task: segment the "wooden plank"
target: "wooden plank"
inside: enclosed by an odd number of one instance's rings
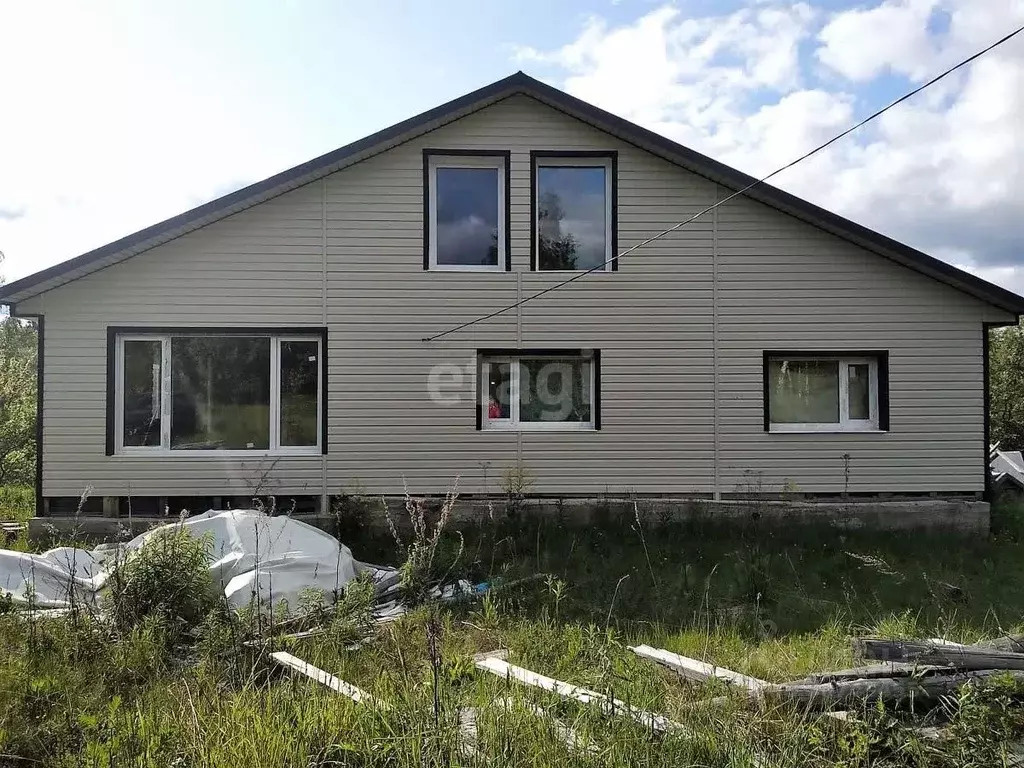
[[[788,681],[785,685],[796,685],[817,684],[842,680],[863,679],[872,679],[930,674],[939,671],[953,671],[954,667],[942,666],[928,666],[910,662],[883,662],[875,664],[848,669],[815,673],[797,680]]]
[[[929,638],[924,642],[949,648],[969,648],[970,646],[958,643],[941,638]]]
[[[295,671],[326,686],[358,703],[373,703],[374,699],[370,694],[286,652],[276,652],[271,654],[272,659],[279,664]]]
[[[703,681],[714,678],[744,689],[752,693],[759,693],[767,683],[761,680],[738,673],[731,670],[664,650],[645,645],[627,647],[638,656],[649,659],[672,669],[688,680]]]
[[[622,714],[630,717],[646,727],[660,732],[685,731],[685,727],[657,714],[633,708],[624,702],[594,691],[557,680],[511,664],[500,658],[485,655],[476,657],[474,661],[476,667],[508,680],[515,680],[525,685],[553,692],[564,698],[571,699],[587,704],[597,704],[605,714],[615,715]]]
[[[975,670],[1001,669],[1006,670],[1024,670],[1024,654],[998,650],[976,646],[954,647],[923,641],[905,641],[870,638],[860,638],[853,641],[854,652],[861,657],[889,661],[918,661],[924,663],[953,666],[960,669]]]

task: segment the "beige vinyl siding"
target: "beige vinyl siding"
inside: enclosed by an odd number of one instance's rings
[[[299,189],[34,299],[18,309],[46,314],[45,495],[74,495],[91,483],[97,494],[178,495],[244,492],[266,473],[271,491],[320,494],[357,491],[441,493],[457,475],[464,492],[499,492],[508,469],[526,469],[534,494],[729,493],[754,484],[773,492],[785,485],[807,491],[982,490],[982,320],[1010,320],[1010,315],[758,203],[740,199],[622,260],[618,272],[595,274],[515,310],[430,344],[422,338],[532,295],[567,276],[530,272],[530,150],[613,150],[618,152],[618,243],[621,251],[698,212],[726,194],[714,184],[525,96],[514,96]],[[110,457],[104,455],[106,325],[324,325],[328,326],[329,455],[265,460]],[[762,350],[767,349],[889,349],[892,432],[884,435],[766,435],[762,429]],[[510,150],[512,273],[423,272],[423,148]],[[600,348],[601,431],[520,433],[476,431],[476,352],[477,348]],[[440,364],[460,380],[444,387],[460,401],[449,406],[432,399],[427,382]],[[850,454],[850,482],[844,480],[841,455]]]
[[[258,488],[283,493],[319,494],[323,476],[321,457],[256,458],[105,456],[107,326],[323,326],[322,208],[318,188],[309,185],[22,303],[19,312],[45,314],[45,353],[43,435],[43,488],[45,496],[77,496],[90,486],[94,495],[244,495]]]
[[[982,321],[996,318],[991,309],[964,294],[754,202],[737,199],[719,208],[717,246],[720,408],[720,475],[723,492],[790,489],[824,492],[978,491],[983,489],[983,396]],[[767,434],[763,431],[762,388],[762,352],[767,349],[794,351],[889,350],[890,430],[884,434]]]
[[[567,277],[530,273],[530,150],[613,150],[618,152],[619,244],[623,249],[653,234],[667,221],[689,216],[714,200],[715,185],[526,97],[516,96],[327,178],[331,372],[360,396],[343,401],[331,393],[329,478],[348,478],[361,487],[384,492],[400,490],[403,476],[415,492],[440,492],[458,475],[465,491],[501,491],[503,472],[520,467],[528,472],[533,493],[591,494],[631,487],[684,492],[707,491],[711,468],[711,341],[710,226],[704,223],[646,250],[645,257],[627,264],[619,272],[595,274],[512,312],[428,345],[418,339],[515,302]],[[430,368],[438,362],[473,368],[477,348],[527,348],[596,348],[602,351],[602,431],[578,433],[510,433],[477,431],[473,380],[467,379],[459,406],[432,404],[425,389]],[[509,149],[512,274],[474,274],[422,271],[422,149]],[[369,221],[362,217],[366,189],[396,215]],[[353,272],[370,274],[385,268],[389,283],[375,288],[351,284]],[[637,384],[666,377],[672,391],[646,391]],[[382,358],[389,358],[397,368],[380,371]],[[679,288],[667,292],[667,279]],[[337,328],[352,329],[342,338]]]

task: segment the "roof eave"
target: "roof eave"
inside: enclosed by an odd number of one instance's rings
[[[756,180],[739,171],[524,74],[517,73],[264,180],[197,207],[97,249],[4,286],[0,286],[0,303],[20,302],[245,209],[379,153],[515,93],[523,93],[732,190],[742,189]],[[1024,297],[1018,295],[768,184],[758,184],[745,195],[944,283],[1016,316],[1024,315]]]

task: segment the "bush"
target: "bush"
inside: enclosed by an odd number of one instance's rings
[[[22,522],[29,519],[34,515],[35,503],[35,492],[33,487],[25,485],[0,485],[0,520]]]
[[[183,528],[174,528],[153,534],[138,551],[128,555],[113,571],[107,602],[107,607],[115,627],[122,633],[129,633],[151,616],[160,619],[167,630],[169,640],[174,641],[200,625],[217,603],[213,582],[208,569],[212,544],[208,537],[196,538]]]
[[[405,509],[408,515],[411,534],[408,542],[403,541],[398,526],[392,517],[386,501],[382,498],[383,512],[390,531],[400,552],[404,553],[405,559],[399,569],[400,575],[399,587],[404,601],[411,606],[419,605],[425,602],[434,586],[446,577],[461,556],[463,548],[462,533],[455,532],[459,539],[458,550],[445,574],[440,576],[436,561],[436,556],[441,538],[455,508],[458,497],[458,477],[452,487],[446,494],[431,531],[429,510],[426,500],[412,497],[406,487],[405,500]]]

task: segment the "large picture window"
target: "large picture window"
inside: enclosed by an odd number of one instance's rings
[[[280,334],[259,331],[195,333],[183,330],[165,333],[118,333],[114,334],[113,447],[117,453],[180,453],[200,451],[231,452],[320,453],[322,429],[322,335]]]
[[[599,428],[598,399],[599,358],[597,352],[541,350],[533,353],[524,351],[512,354],[495,351],[481,353],[481,381],[480,424],[483,429],[526,430],[591,430]]]
[[[433,270],[500,271],[510,269],[508,241],[508,152],[440,150],[425,150],[424,155],[425,248],[424,268]]]
[[[821,354],[805,353],[765,353],[766,430],[773,432],[837,432],[876,431],[888,429],[887,400],[887,359],[884,353]]]
[[[610,270],[616,269],[616,153],[580,152],[559,154],[547,152],[533,152],[533,267],[539,271]]]

